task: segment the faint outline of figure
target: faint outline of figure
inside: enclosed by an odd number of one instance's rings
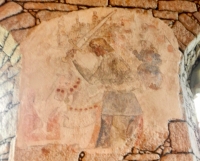
[[[75,66],[80,73],[86,80],[92,84],[96,82],[102,82],[100,83],[107,85],[105,84],[111,85],[113,84],[118,85],[123,84],[128,79],[130,79],[130,73],[131,71],[129,66],[128,65],[121,57],[114,54],[114,50],[107,42],[104,38],[93,38],[89,43],[89,45],[92,50],[99,59],[100,60],[99,64],[96,64],[92,70],[88,70],[88,69],[81,66],[74,60],[73,62]]]
[[[141,115],[142,111],[140,106],[134,93],[129,91],[127,92],[122,90],[120,91],[114,91],[111,88],[111,91],[104,92],[103,101],[100,132],[96,144],[97,147],[108,148],[115,145],[118,142],[115,140],[120,140],[120,143],[125,141],[126,137],[132,137],[134,130],[132,127],[136,125],[138,122],[135,116]],[[112,85],[120,85],[124,83],[129,79],[132,79],[131,74],[132,74],[130,68],[126,62],[118,55],[114,54],[114,49],[110,46],[104,38],[94,38],[89,42],[89,46],[92,51],[96,55],[99,60],[99,63],[95,64],[94,69],[90,70],[78,64],[78,62],[74,60],[73,62],[76,68],[80,73],[89,83],[94,84],[99,82],[105,86],[109,85],[112,87]],[[118,126],[120,121],[122,125]],[[112,98],[116,98],[113,101]],[[129,105],[131,101],[132,105]],[[116,104],[113,102],[118,102]]]
[[[149,42],[145,40],[141,40],[140,43],[142,47],[142,49],[139,54],[137,50],[132,51],[134,52],[133,53],[139,61],[142,61],[142,64],[139,65],[137,69],[137,72],[140,79],[144,84],[145,86],[154,90],[155,90],[159,89],[162,83],[162,74],[160,71],[159,67],[162,62],[160,56],[157,51],[153,46],[152,43]]]
[[[133,134],[135,131],[135,127],[137,127],[141,117],[137,117],[142,115],[142,110],[136,97],[134,93],[130,92],[122,91],[108,91],[104,93],[103,100],[103,105],[101,121],[101,128],[96,146],[104,148],[113,147],[120,142],[124,142],[127,138],[131,138]]]
[[[70,84],[67,77],[63,75],[59,75],[57,79],[54,83],[52,87],[52,90],[49,96],[43,102],[43,103],[36,106],[36,110],[42,122],[42,129],[36,129],[45,134],[46,134],[46,139],[52,140],[53,139],[59,139],[60,137],[60,131],[59,127],[60,122],[59,120],[61,111],[65,110],[65,101],[72,101],[73,97],[69,97],[69,95],[67,91],[68,87]]]

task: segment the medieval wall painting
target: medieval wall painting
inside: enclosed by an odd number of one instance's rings
[[[117,160],[122,156],[128,152],[134,146],[154,150],[158,144],[163,142],[168,133],[166,125],[169,120],[175,118],[179,119],[182,118],[180,108],[178,94],[175,92],[179,90],[178,81],[178,67],[179,55],[176,41],[172,33],[165,24],[147,15],[143,15],[134,10],[124,10],[99,8],[78,12],[74,12],[62,17],[43,23],[37,27],[21,45],[22,53],[23,53],[20,95],[21,103],[19,114],[16,160],[36,160],[37,156],[43,160],[48,160],[50,155],[56,160],[51,150],[56,146],[59,153],[63,160],[76,160],[81,151],[84,151],[87,156],[97,154],[103,157],[105,154],[112,155],[113,160]]]

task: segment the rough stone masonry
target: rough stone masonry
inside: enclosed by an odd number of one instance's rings
[[[199,8],[200,4],[199,1],[179,1],[133,0],[128,1],[114,0],[109,1],[105,0],[98,1],[94,0],[65,0],[47,0],[39,0],[27,1],[25,0],[11,1],[0,0],[0,25],[6,29],[1,29],[0,35],[1,39],[1,60],[0,81],[1,85],[0,98],[0,109],[1,113],[0,120],[2,120],[0,125],[0,156],[1,160],[13,160],[14,157],[17,113],[20,102],[18,96],[19,73],[21,70],[21,65],[19,61],[21,58],[20,43],[34,32],[40,24],[57,17],[66,16],[70,16],[72,11],[82,10],[86,11],[91,8],[99,7],[114,8],[124,8],[142,14],[150,15],[161,20],[171,27],[178,41],[179,48],[184,55],[181,65],[181,72],[180,76],[182,92],[180,92],[180,99],[183,95],[183,112],[186,115],[182,118],[177,120],[173,118],[168,120],[171,122],[165,124],[166,133],[164,138],[159,132],[154,135],[156,139],[161,136],[161,140],[158,144],[152,145],[147,143],[146,139],[140,140],[140,145],[133,148],[134,140],[130,139],[126,142],[128,148],[126,152],[122,154],[124,160],[159,160],[161,157],[161,160],[198,160],[200,157],[196,137],[198,140],[198,131],[195,125],[196,121],[194,113],[194,109],[190,99],[192,98],[187,83],[188,74],[191,70],[191,66],[195,61],[199,52],[198,46],[199,36],[199,27],[200,17]],[[85,160],[96,160],[105,157],[104,160],[115,160],[115,156],[108,154],[103,156],[99,154],[92,154],[85,151],[82,154],[80,151],[76,152],[77,147],[60,146],[55,144],[53,148],[52,145],[42,146],[35,149],[32,147],[29,152],[16,149],[26,157],[18,158],[20,161],[29,156],[30,152],[34,151],[38,151],[36,156],[40,157],[43,153],[47,154],[47,158],[64,157],[69,159],[70,157]],[[133,54],[138,60],[141,65],[139,72],[141,74],[144,69],[143,63],[147,63],[145,57],[140,57],[144,52],[138,48],[137,53]],[[134,126],[139,125],[147,126],[145,122],[141,123],[141,119],[135,116],[134,122]],[[144,78],[144,87],[152,87],[149,89],[157,88],[159,84],[151,86]],[[56,155],[52,149],[60,149],[60,152],[66,151],[65,155]],[[59,23],[60,35],[65,35],[65,30],[62,29],[63,23]],[[90,50],[94,53],[98,53],[99,49],[89,46]],[[65,46],[65,39],[59,38],[61,45]],[[154,65],[156,69],[161,67],[150,62],[150,66]],[[170,53],[169,57],[173,60],[176,56]],[[158,116],[162,118],[161,111],[157,110]],[[117,128],[118,122],[109,127]],[[112,45],[106,49],[107,53],[112,48]],[[50,124],[52,129],[56,129],[54,124]],[[168,51],[175,50],[169,46]],[[33,126],[43,126],[40,123]],[[138,131],[135,135],[139,136],[140,131]],[[27,117],[31,118],[34,112]],[[98,20],[98,14],[94,19]],[[152,126],[156,126],[157,123],[153,123]],[[148,137],[154,141],[154,137]],[[118,118],[114,117],[115,123]],[[123,23],[126,24],[126,18]],[[163,70],[159,69],[162,74]],[[159,42],[162,42],[162,37]],[[75,152],[71,153],[73,149]],[[102,39],[100,42],[104,42]],[[148,44],[145,46],[148,48]],[[146,136],[140,136],[145,138]],[[129,47],[126,46],[130,51]],[[191,137],[193,141],[191,142]]]

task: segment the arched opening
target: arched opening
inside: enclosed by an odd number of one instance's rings
[[[200,127],[200,62],[199,57],[198,57],[194,65],[193,66],[189,79],[190,79],[190,87],[192,92],[194,96],[193,100],[194,98],[194,101],[195,109],[197,117],[198,123],[198,127]]]
[[[173,113],[176,113],[172,111],[177,107],[174,107],[175,102],[169,101],[166,103],[167,102],[163,102],[166,101],[170,97],[174,99],[175,98],[178,102],[179,96],[178,98],[179,87],[179,83],[177,86],[177,90],[176,97],[173,96],[166,92],[170,87],[173,91],[176,88],[173,88],[174,80],[169,82],[167,87],[162,93],[164,96],[162,101],[160,101],[161,105],[157,106],[152,106],[151,108],[147,108],[149,107],[149,101],[150,103],[154,102],[157,103],[157,100],[160,100],[157,94],[153,99],[155,101],[151,101],[152,99],[153,98],[149,98],[150,94],[146,92],[154,91],[158,90],[157,89],[155,85],[151,83],[149,87],[148,80],[146,84],[142,84],[143,82],[141,84],[143,85],[141,89],[137,94],[138,94],[138,96],[143,104],[143,106],[146,105],[145,112],[150,112],[144,120],[151,126],[146,127],[149,129],[146,133],[145,139],[141,141],[143,145],[142,146],[144,147],[135,148],[137,147],[132,148],[133,144],[132,143],[131,141],[135,141],[133,139],[129,139],[127,142],[129,143],[125,150],[128,149],[128,153],[132,147],[131,153],[128,154],[126,160],[137,160],[132,158],[138,156],[142,157],[146,156],[142,154],[147,154],[145,159],[143,158],[142,160],[150,160],[149,157],[150,156],[154,155],[153,156],[157,158],[161,158],[162,161],[169,158],[178,158],[180,154],[183,158],[185,154],[189,155],[193,154],[199,158],[200,158],[199,151],[199,129],[197,125],[196,113],[195,111],[194,104],[192,100],[194,98],[189,85],[188,80],[189,77],[192,70],[192,67],[198,58],[199,56],[199,45],[193,44],[195,46],[197,47],[193,47],[188,50],[184,53],[183,60],[181,63],[180,77],[181,87],[182,90],[180,98],[183,99],[183,107],[184,109],[179,113],[181,113],[181,120],[180,117],[174,117]],[[41,136],[41,131],[37,130],[37,132],[34,128],[41,128],[41,123],[36,115],[34,111],[31,114],[31,116],[29,112],[32,110],[27,110],[27,116],[24,117],[26,121],[23,122],[27,123],[28,122],[27,120],[29,119],[31,123],[34,122],[35,124],[30,124],[34,126],[29,126],[35,130],[32,134],[34,140],[36,138],[36,142],[38,138],[34,136]],[[39,152],[41,149],[41,152],[45,154],[50,153],[48,148],[52,148],[53,150],[54,146],[49,145],[45,148],[41,146],[39,148],[35,146],[32,147],[34,148],[38,148],[37,150],[33,150],[27,149],[29,150],[23,150],[24,154],[31,154],[37,157],[38,158],[33,152]],[[54,117],[51,119],[47,119],[47,127],[46,132],[51,132],[55,135],[53,128],[56,132],[57,126],[57,121],[53,122],[54,118]],[[145,62],[144,58],[138,56],[139,52],[142,55],[144,50],[140,50],[140,48],[136,49],[139,51],[132,55],[134,57],[134,61],[138,63],[139,64],[140,62],[143,68]],[[68,82],[69,77],[67,76],[70,76],[66,74],[66,76],[60,77],[59,76],[58,82],[59,88],[54,89],[58,89],[53,92],[61,92],[60,87],[65,88],[66,78]],[[164,130],[160,132],[153,133],[153,130],[161,129],[161,128],[157,128],[160,123],[167,114],[170,115],[163,124],[163,126],[161,127],[166,127],[166,132],[166,133],[170,135],[164,135]],[[168,39],[167,43],[165,47],[167,46],[167,52],[171,52],[166,56],[171,56],[171,57],[170,61],[175,60],[175,55],[173,52],[173,48],[171,45],[169,40]],[[58,100],[62,103],[66,103],[65,102],[61,102],[62,98],[63,95],[56,95],[55,97],[51,94],[52,98],[49,102],[51,103],[49,103],[46,107],[51,107],[49,106],[54,103]],[[155,60],[152,64],[152,62],[151,61],[150,66],[155,68],[152,68],[157,70],[152,70],[153,72],[158,73],[158,77],[162,71],[163,73],[161,74],[165,75],[164,70],[159,71],[159,66]],[[138,117],[137,116],[135,120],[137,121],[133,126],[134,128],[135,124],[138,125],[139,129],[137,133],[139,140],[140,138],[140,133],[143,133],[139,130],[143,128],[142,121],[138,121],[137,120],[142,120]],[[187,135],[184,136],[184,134],[188,134],[187,128],[187,124],[188,125],[190,137],[190,140],[189,139],[188,144],[190,143],[189,141],[193,142],[192,143],[192,147],[186,145],[186,139],[185,139]],[[144,145],[144,141],[149,146],[149,141],[155,142],[156,137],[162,140],[157,142],[147,149]],[[142,27],[141,29],[145,31],[149,28],[155,31],[156,26],[150,25],[141,25]],[[33,97],[30,102],[33,103],[34,101],[35,96],[34,92],[30,91],[29,95],[26,96],[31,97],[29,98]],[[175,74],[177,82],[179,81],[178,78],[178,63],[176,65],[177,69]],[[166,36],[165,38],[162,34],[160,37],[157,37],[159,41],[162,40],[164,43]],[[149,42],[149,46],[147,42],[144,46],[148,49],[153,46]],[[170,75],[168,75],[170,73],[169,68],[166,68],[166,77]],[[155,118],[156,114],[160,114],[158,116],[160,116],[161,120],[155,121],[158,118]],[[21,160],[20,156],[22,154],[20,150],[16,148],[17,149],[16,151],[20,154],[18,158],[20,160]],[[85,153],[80,153],[80,155],[78,154],[74,154],[79,156],[81,159]],[[30,57],[30,55],[35,55],[29,53],[30,51],[29,46],[27,47],[28,51],[27,53]],[[158,54],[153,54],[153,58],[154,56],[158,61]],[[71,92],[76,88],[78,87],[76,84],[74,87],[73,85],[73,90],[69,88]],[[63,123],[63,130],[67,125],[64,120]],[[51,137],[53,136],[47,135],[49,140],[52,139],[52,140],[55,138]],[[163,58],[163,64],[167,62],[168,63],[169,61]],[[72,147],[67,147],[67,143],[65,149],[69,150]],[[96,40],[103,40],[101,39],[93,39],[94,41],[92,42],[97,42]],[[76,80],[76,76],[72,77],[75,81],[71,83],[74,83]],[[77,77],[77,84],[80,84],[80,81]],[[105,99],[106,98],[108,97],[110,93],[109,93],[105,95]],[[130,34],[130,30],[126,30],[126,33]],[[79,112],[83,111],[83,108],[79,108]],[[184,119],[183,117],[182,119],[182,111],[185,115]],[[62,41],[61,46],[65,39],[58,39]],[[94,106],[93,110],[99,106],[94,105],[93,108]],[[147,54],[152,51],[154,50],[145,50],[148,51]],[[123,18],[122,20],[123,23],[120,24],[124,25],[124,20]],[[91,50],[89,45],[87,49],[90,49],[92,52],[92,48]],[[143,93],[139,93],[144,89],[145,89]],[[73,108],[69,108],[69,110],[73,111]],[[163,50],[159,50],[162,51],[157,53],[161,53],[160,54],[164,51]],[[110,52],[113,51],[107,47]],[[148,66],[144,66],[149,68],[149,63],[147,64]],[[84,111],[89,109],[85,107]],[[46,115],[46,112],[43,112],[44,116]],[[84,85],[82,89],[81,93],[83,91],[84,87]],[[146,103],[142,102],[144,100],[148,103]],[[96,53],[97,53],[101,51],[97,50]],[[178,62],[180,61],[180,57],[177,61]],[[145,99],[146,98],[142,96],[147,96],[145,97],[150,99]],[[41,139],[45,138],[42,135]],[[29,60],[32,62],[33,58]],[[55,74],[56,78],[57,76],[56,74],[60,74],[58,73]],[[76,112],[77,111],[76,107],[75,109],[74,107],[74,112],[76,108]],[[120,122],[121,124],[121,121],[115,122],[116,123]],[[41,38],[41,35],[37,37]],[[157,43],[159,45],[163,43],[158,43]],[[33,49],[35,53],[35,48],[33,48]],[[138,55],[135,58],[134,55]],[[63,70],[61,68],[59,72]],[[167,104],[167,103],[169,102],[172,104]],[[179,148],[181,144],[182,148]],[[58,33],[63,33],[61,29],[61,32]],[[26,43],[30,45],[31,44],[26,42]],[[172,67],[171,63],[169,66]],[[184,160],[182,159],[176,159],[179,160]],[[31,38],[30,40],[32,42],[33,42]],[[113,95],[117,95],[119,93],[115,94]],[[24,134],[29,134],[28,132]],[[123,154],[120,154],[120,158],[121,156]],[[67,63],[65,62],[60,62],[63,63]],[[149,117],[153,115],[153,116],[154,117]],[[21,128],[24,129],[24,126]],[[31,158],[28,155],[29,159]],[[133,49],[127,48],[131,50]],[[56,71],[58,70],[54,70],[52,71]],[[159,107],[155,109],[155,107]],[[46,126],[42,126],[42,127],[46,127]],[[169,128],[168,130],[167,128],[168,126]],[[58,147],[57,145],[54,147]],[[151,147],[155,146],[155,148]],[[57,152],[56,153],[57,156],[58,152]],[[96,156],[92,156],[90,157],[94,157]],[[128,159],[128,157],[132,157],[130,158]],[[155,160],[157,159],[153,159],[151,160]],[[154,64],[153,63],[156,63],[156,65]],[[125,93],[120,92],[123,94]],[[52,101],[53,103],[50,102],[50,101]],[[60,21],[58,22],[63,22],[61,21]],[[121,21],[119,21],[117,22],[121,22]],[[120,37],[123,38],[123,37],[124,36]],[[144,42],[144,40],[141,41]],[[132,43],[130,44],[135,44],[133,43]],[[137,47],[138,46],[134,47],[137,48]],[[43,52],[46,53],[46,52],[47,51]],[[45,85],[47,81],[46,80]],[[88,87],[87,89],[90,87],[86,86]],[[93,88],[92,88],[90,89],[95,89]],[[141,94],[145,93],[144,94],[144,95]],[[30,106],[28,107],[33,107],[31,106]],[[83,107],[81,106],[80,106],[78,107]],[[65,111],[64,111],[62,112],[67,112]],[[106,118],[104,117],[103,117],[101,118]],[[148,122],[152,121],[151,122],[151,123]],[[155,129],[152,128],[156,127],[155,128]],[[131,129],[129,128],[128,128],[126,129]],[[102,137],[101,134],[100,137]],[[161,138],[163,136],[163,139]],[[125,152],[124,152],[122,153],[127,153]],[[26,156],[24,155],[23,155],[21,156]],[[188,159],[187,159],[185,160],[190,160]],[[153,48],[155,51],[154,47]],[[128,49],[127,52],[128,54]],[[144,61],[142,62],[139,61]],[[138,104],[135,100],[136,103]],[[165,112],[167,111],[168,113]],[[152,136],[149,135],[151,134]],[[157,134],[155,135],[152,134]],[[83,138],[82,136],[81,139]],[[183,140],[181,141],[178,140]]]
[[[189,46],[188,47],[183,54],[183,55],[180,66],[180,73],[179,78],[180,76],[181,93],[180,98],[181,96],[182,102],[183,112],[185,116],[184,116],[186,121],[188,125],[189,133],[191,144],[191,146],[195,155],[199,156],[199,149],[200,145],[199,134],[199,119],[200,121],[199,114],[199,108],[197,108],[195,108],[195,102],[197,105],[197,107],[199,107],[199,103],[200,103],[198,94],[199,92],[198,86],[197,79],[198,74],[200,71],[198,70],[200,66],[199,63],[200,47],[200,43],[196,41],[190,43],[194,46],[193,47]]]

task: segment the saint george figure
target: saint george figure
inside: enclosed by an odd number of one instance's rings
[[[95,38],[90,41],[89,45],[92,50],[101,61],[91,70],[88,70],[88,69],[81,66],[75,61],[74,60],[74,64],[80,73],[88,82],[93,84],[94,83],[100,82],[105,85],[119,85],[124,83],[128,79],[129,79],[130,74],[129,73],[131,72],[129,67],[120,56],[118,56],[114,53],[114,49],[107,43],[105,39],[101,38]]]
[[[114,54],[114,49],[109,45],[105,39],[101,38],[94,38],[89,42],[89,46],[95,54],[100,60],[94,67],[92,70],[81,66],[77,61],[73,61],[76,68],[87,82],[94,84],[100,83],[104,86],[106,90],[103,95],[101,121],[101,125],[99,135],[96,144],[97,147],[106,148],[113,147],[117,144],[123,144],[125,140],[133,135],[134,131],[138,125],[141,118],[142,111],[135,95],[132,91],[126,91],[125,89],[117,88],[120,90],[114,90],[113,86],[119,86],[126,83],[126,82],[131,80],[132,75],[131,70],[127,63],[118,55]]]

